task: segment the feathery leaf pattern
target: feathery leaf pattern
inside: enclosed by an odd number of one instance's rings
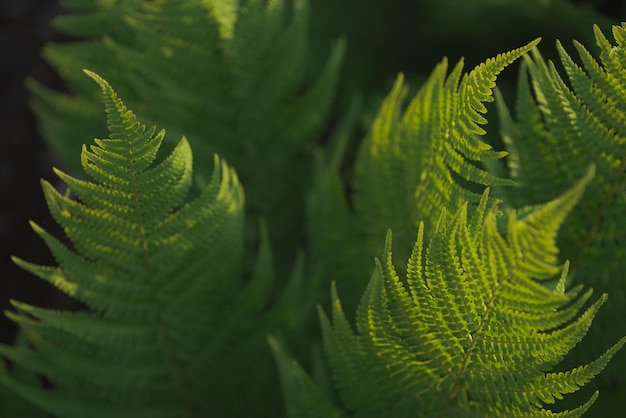
[[[142,120],[165,128],[172,137],[187,136],[196,156],[195,181],[201,185],[210,179],[212,154],[218,154],[233,166],[246,190],[247,214],[265,219],[272,232],[280,275],[288,274],[291,260],[295,257],[304,214],[304,193],[311,177],[311,152],[321,135],[331,108],[345,46],[340,40],[331,49],[327,61],[317,74],[308,74],[309,62],[307,57],[310,7],[307,0],[263,0],[239,1],[173,0],[146,1],[126,0],[117,2],[70,3],[76,12],[60,19],[60,28],[84,39],[79,42],[48,45],[43,53],[68,83],[70,94],[53,92],[30,79],[29,86],[34,93],[33,106],[45,137],[69,168],[77,161],[76,151],[83,142],[81,132],[104,133],[106,128],[99,117],[99,99],[92,85],[86,83],[79,69],[90,68],[106,78]],[[247,234],[249,247],[256,248],[259,238],[254,229]],[[95,32],[90,26],[94,20],[100,21]],[[173,147],[172,142],[166,141],[165,147]]]
[[[76,200],[60,193],[47,182],[42,184],[52,215],[63,228],[72,245],[65,244],[33,223],[33,228],[44,240],[59,263],[58,267],[39,266],[16,258],[18,264],[84,303],[91,311],[61,312],[13,302],[17,312],[8,315],[23,328],[34,349],[1,347],[0,352],[12,361],[48,377],[54,386],[54,390],[43,390],[7,381],[22,395],[40,407],[62,416],[143,416],[147,417],[202,416],[212,410],[211,397],[204,392],[215,368],[213,360],[206,352],[215,331],[209,324],[219,319],[217,310],[231,292],[240,271],[243,246],[243,191],[233,170],[216,157],[213,178],[195,200],[185,201],[192,182],[192,155],[188,141],[184,137],[168,157],[155,164],[165,132],[141,125],[104,80],[94,73],[87,72],[102,88],[110,133],[108,139],[96,139],[94,145],[82,149],[82,165],[93,181],[76,179],[60,171],[55,171],[76,196]]]
[[[314,202],[320,202],[314,209],[324,214],[313,217],[313,229],[320,229],[319,240],[313,244],[324,249],[315,263],[328,264],[328,270],[319,273],[323,278],[332,273],[340,290],[348,282],[346,302],[350,308],[357,306],[353,296],[360,293],[365,283],[355,281],[367,276],[369,265],[368,260],[381,252],[380,241],[387,229],[393,229],[396,243],[396,268],[403,270],[402,260],[407,259],[420,219],[433,231],[442,210],[455,211],[466,201],[477,205],[485,187],[514,184],[511,180],[494,176],[481,166],[485,162],[503,157],[507,153],[494,150],[479,137],[485,132],[481,126],[486,123],[484,102],[493,101],[492,91],[498,74],[538,43],[539,38],[522,47],[489,59],[464,75],[462,60],[449,73],[447,59],[440,62],[404,110],[404,104],[408,90],[404,83],[403,76],[399,75],[390,93],[384,100],[368,135],[360,146],[354,168],[353,188],[354,213],[348,212],[346,203],[338,194],[334,163],[328,165],[317,178]],[[337,275],[346,264],[359,270],[351,271],[343,277]],[[343,236],[337,237],[336,231],[343,231]]]
[[[563,256],[571,261],[572,280],[577,283],[583,283],[611,295],[590,333],[590,337],[574,350],[576,358],[588,358],[598,354],[597,342],[606,344],[626,333],[624,323],[613,319],[621,314],[626,298],[626,282],[622,279],[623,261],[626,256],[626,224],[623,220],[626,158],[626,91],[623,86],[626,79],[626,54],[624,37],[626,26],[622,25],[613,28],[616,45],[612,45],[596,26],[594,30],[599,50],[599,60],[580,43],[574,42],[580,61],[580,65],[568,54],[561,43],[556,44],[568,83],[561,76],[554,63],[545,61],[537,49],[525,61],[526,71],[520,73],[518,99],[515,107],[516,121],[503,103],[499,101],[503,137],[510,153],[510,171],[517,186],[504,191],[504,201],[513,206],[522,207],[550,199],[572,186],[588,165],[594,164],[598,172],[585,193],[585,197],[565,223],[561,231],[559,243]],[[619,357],[609,372],[603,374],[603,379],[626,382],[621,371],[626,365],[626,358]]]
[[[607,298],[603,295],[580,315],[580,311],[591,295],[591,289],[583,293],[581,285],[566,291],[567,267],[561,271],[557,264],[556,236],[559,228],[590,182],[594,173],[591,169],[580,182],[560,197],[523,214],[510,209],[501,217],[497,203],[488,205],[487,191],[471,217],[467,203],[451,218],[444,212],[429,242],[425,242],[425,223],[420,224],[418,236],[407,266],[406,286],[397,274],[391,248],[391,231],[387,236],[385,248],[357,310],[355,332],[346,318],[336,288],[332,289],[332,320],[320,309],[325,352],[344,408],[354,417],[448,417],[581,416],[595,401],[597,394],[577,409],[554,413],[542,407],[577,390],[599,373],[626,341],[625,336],[595,361],[566,372],[550,371],[584,337],[597,311]],[[548,289],[541,283],[561,275],[555,290]],[[299,398],[290,397],[288,410],[299,411]],[[300,377],[294,365],[291,377],[305,387],[306,377]],[[498,230],[499,216],[506,227],[504,235]]]

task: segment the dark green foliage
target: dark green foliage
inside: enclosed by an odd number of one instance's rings
[[[312,4],[312,53],[317,66],[321,66],[328,50],[328,44],[338,36],[345,36],[348,44],[339,90],[340,102],[347,107],[355,93],[368,96],[386,93],[399,71],[405,73],[408,79],[429,74],[434,64],[446,55],[450,62],[456,62],[463,57],[470,68],[489,57],[538,37],[550,45],[557,39],[578,39],[588,44],[593,42],[592,24],[597,24],[604,30],[610,30],[611,25],[619,22],[620,17],[599,12],[597,5],[604,3],[619,3],[619,0],[508,0],[504,1],[484,0],[414,0],[399,2],[388,2],[352,0],[314,0]],[[506,90],[515,80],[514,73],[508,72],[499,83],[499,87]],[[544,53],[556,58],[555,50],[545,49]]]
[[[508,163],[512,178],[516,181],[516,187],[505,191],[505,201],[516,207],[535,204],[555,196],[571,186],[589,164],[595,164],[598,172],[587,191],[584,199],[564,226],[558,242],[564,258],[571,260],[574,283],[582,283],[612,295],[591,333],[590,343],[583,343],[580,353],[582,359],[598,353],[598,346],[626,333],[626,324],[614,319],[621,316],[626,302],[626,283],[623,278],[624,260],[626,256],[626,224],[624,217],[626,150],[626,94],[623,87],[626,80],[626,27],[622,25],[613,28],[616,45],[612,45],[596,26],[595,31],[599,53],[599,60],[579,42],[573,43],[579,55],[580,64],[576,63],[559,42],[557,46],[568,81],[564,81],[554,64],[544,60],[537,50],[526,60],[525,71],[520,73],[518,98],[515,107],[517,121],[513,120],[500,101],[500,111],[503,137],[511,154]],[[605,375],[626,384],[622,371],[626,366],[626,359],[620,358],[612,372]]]
[[[79,200],[60,193],[45,181],[42,186],[51,211],[71,242],[69,247],[33,223],[33,229],[43,238],[59,263],[59,267],[38,266],[15,258],[16,263],[90,307],[90,312],[61,312],[13,302],[17,312],[8,316],[19,323],[32,347],[0,347],[0,353],[22,367],[47,376],[55,390],[45,390],[2,376],[1,380],[38,406],[61,416],[134,416],[157,417],[207,416],[210,412],[222,416],[241,416],[261,399],[270,399],[277,391],[267,386],[239,385],[242,373],[256,381],[270,381],[272,367],[264,336],[276,323],[280,308],[267,315],[262,313],[272,285],[271,256],[264,245],[248,288],[241,287],[243,247],[243,191],[234,171],[216,156],[211,180],[195,200],[186,201],[192,181],[192,156],[188,141],[183,137],[170,155],[154,165],[165,132],[141,125],[104,80],[89,72],[103,89],[111,137],[82,150],[82,165],[92,182],[76,179],[60,171],[55,171]],[[275,414],[270,404],[259,416]]]
[[[85,82],[81,70],[88,67],[108,80],[143,121],[159,124],[174,136],[187,135],[198,160],[196,176],[201,185],[209,179],[212,154],[218,153],[235,167],[247,192],[247,212],[255,217],[262,216],[268,221],[273,239],[280,245],[275,249],[283,266],[293,259],[302,230],[304,192],[309,187],[311,172],[311,152],[323,129],[330,110],[344,46],[341,42],[333,48],[327,63],[314,79],[307,71],[309,8],[307,1],[263,0],[238,1],[168,0],[126,0],[114,2],[70,2],[68,6],[79,12],[59,19],[57,24],[61,30],[87,39],[80,42],[47,46],[43,54],[57,68],[68,84],[70,95],[49,91],[31,80],[29,84],[36,98],[33,104],[46,137],[68,165],[76,164],[78,147],[85,141],[84,132],[102,132],[97,95],[92,86]]]
[[[29,79],[39,127],[70,170],[84,169],[86,177],[54,170],[69,189],[64,193],[43,181],[48,207],[67,237],[59,238],[32,223],[53,254],[59,266],[42,266],[14,258],[17,264],[84,304],[83,311],[53,310],[16,301],[6,315],[20,326],[20,342],[1,348],[0,413],[10,416],[283,417],[393,417],[580,416],[611,390],[589,384],[624,344],[622,321],[606,321],[623,315],[624,289],[619,280],[623,256],[624,88],[626,26],[614,28],[615,47],[596,29],[600,59],[579,44],[580,65],[557,44],[568,82],[536,48],[538,40],[509,51],[544,33],[518,35],[518,29],[533,22],[552,27],[547,40],[562,30],[582,33],[581,24],[597,16],[565,1],[416,1],[412,8],[360,2],[357,14],[351,1],[334,5],[337,13],[324,19],[325,1],[293,0],[65,0],[71,13],[59,18],[56,26],[79,40],[45,47],[44,54],[66,82],[69,93],[56,93]],[[490,142],[496,132],[489,114],[497,80],[508,101],[511,91],[500,73],[520,58],[523,64],[514,119],[497,96],[503,143]],[[449,68],[445,58],[430,72],[429,54],[458,56],[459,50],[439,50],[433,35],[445,45],[463,35],[471,57]],[[400,74],[376,112],[370,107],[397,64],[421,60],[421,72]],[[349,59],[340,76],[345,44],[318,35],[335,18],[346,26]],[[409,37],[405,26],[382,32],[375,24],[405,10],[415,32]],[[622,392],[623,353],[606,374]],[[567,22],[552,23],[546,9],[568,16]],[[354,30],[367,28],[369,42],[355,42]],[[368,128],[362,142],[351,141],[359,124]],[[136,120],[166,128],[169,135],[147,128]],[[83,142],[93,136],[103,137],[87,148]],[[108,121],[100,115],[103,92]],[[513,35],[517,43],[495,48]],[[407,43],[389,42],[403,32]],[[484,56],[510,50],[482,63]],[[464,61],[474,69],[464,74]]]
[[[292,417],[317,417],[340,418],[345,416],[337,407],[333,405],[321,390],[313,384],[299,364],[289,358],[281,343],[273,337],[269,337],[268,341],[273,350],[277,366],[279,370],[284,390],[284,394],[287,416]]]
[[[9,390],[0,390],[0,417],[20,417],[43,418],[51,416],[38,408],[32,403],[28,402],[24,398],[16,396],[14,392]],[[40,382],[36,374],[19,365],[13,364],[11,373],[2,362],[0,362],[0,379],[7,379],[9,375],[17,382],[29,385],[38,385]],[[15,340],[15,347],[26,347],[28,343],[22,330],[21,329]]]

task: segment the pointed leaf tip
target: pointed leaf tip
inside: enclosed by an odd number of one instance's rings
[[[565,290],[567,278],[569,272],[569,268],[570,264],[569,260],[566,260],[563,266],[563,269],[560,277],[557,283],[555,290],[558,294],[565,294]]]
[[[96,73],[87,69],[83,69],[82,71],[91,78],[99,84],[104,83],[106,83],[106,81],[100,76]]]
[[[339,300],[337,288],[336,283],[335,281],[332,281],[331,286],[331,300],[333,304],[337,301]]]
[[[103,92],[103,93],[109,91],[113,93],[114,93],[113,89],[107,81],[102,77],[98,74],[89,70],[83,68],[83,72],[95,81],[101,88]]]
[[[391,251],[392,247],[392,231],[391,229],[387,229],[385,241],[385,254],[389,253]]]

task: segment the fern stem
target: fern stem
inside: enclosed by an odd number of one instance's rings
[[[174,349],[175,345],[169,328],[164,318],[164,315],[157,296],[157,286],[154,280],[154,274],[152,270],[149,256],[150,248],[146,233],[145,221],[142,215],[141,205],[134,167],[134,161],[131,147],[129,145],[128,150],[128,157],[133,194],[133,201],[138,218],[139,230],[140,238],[142,242],[142,254],[149,284],[151,290],[150,297],[156,310],[157,319],[159,326],[162,330],[165,340],[165,345],[168,349],[169,359],[173,367],[177,383],[179,387],[182,402],[190,412],[189,416],[193,416],[193,401],[189,396],[188,386],[181,366],[177,358],[174,354]],[[131,144],[131,138],[128,137],[126,130],[123,130],[127,144]]]
[[[499,282],[487,303],[479,324],[474,333],[474,336],[466,350],[458,373],[444,403],[444,407],[441,413],[436,417],[441,418],[445,417],[452,404],[452,400],[456,397],[461,387],[461,380],[471,359],[472,354],[478,340],[481,331],[487,322],[492,307],[500,289],[511,277],[511,272],[507,277]],[[510,271],[513,271],[517,264],[517,259],[515,259],[514,263],[511,267]]]

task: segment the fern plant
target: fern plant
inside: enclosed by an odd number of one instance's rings
[[[597,324],[590,332],[590,342],[582,343],[576,358],[587,358],[598,353],[597,343],[605,343],[626,332],[624,324],[614,319],[622,315],[625,300],[626,284],[622,278],[623,262],[625,256],[626,224],[623,219],[626,182],[624,171],[626,167],[626,115],[624,86],[626,70],[626,25],[613,27],[616,45],[612,45],[596,26],[595,33],[599,50],[599,61],[579,42],[574,43],[582,63],[578,65],[559,42],[557,48],[569,82],[564,81],[554,63],[545,61],[537,49],[525,61],[525,71],[520,73],[518,98],[515,106],[516,121],[511,116],[501,99],[499,103],[503,138],[510,153],[508,169],[517,186],[500,191],[510,205],[520,207],[537,203],[555,196],[571,186],[587,165],[594,164],[598,171],[586,193],[583,201],[564,225],[559,242],[564,257],[572,261],[573,282],[585,284],[612,295]],[[613,368],[604,375],[606,379],[626,383],[622,371],[626,365],[626,360],[620,357]]]
[[[398,250],[396,268],[403,270],[402,260],[406,260],[420,220],[426,223],[429,231],[434,228],[443,209],[454,212],[466,202],[477,204],[485,187],[512,185],[512,180],[489,173],[482,165],[491,160],[502,158],[507,153],[494,150],[480,138],[485,132],[481,125],[487,124],[485,103],[493,101],[493,91],[497,74],[539,43],[538,39],[522,47],[497,56],[475,67],[471,72],[463,74],[463,61],[459,62],[448,75],[447,59],[438,65],[407,106],[403,109],[408,89],[401,74],[382,104],[366,139],[361,143],[353,169],[351,209],[349,200],[344,194],[338,168],[342,157],[342,145],[337,146],[337,155],[331,155],[328,162],[319,165],[310,210],[311,226],[310,230],[313,264],[319,269],[315,272],[320,278],[332,276],[340,290],[344,285],[350,297],[347,305],[351,308],[357,307],[355,298],[364,286],[363,279],[368,273],[368,259],[380,253],[380,239],[390,227],[394,232]],[[321,282],[321,287],[327,288],[329,282]]]
[[[334,285],[332,291],[332,322],[320,308],[324,350],[344,409],[336,408],[294,363],[290,363],[283,348],[275,340],[271,340],[281,373],[289,414],[293,417],[344,416],[367,417],[448,417],[581,416],[595,401],[597,394],[575,410],[554,413],[541,407],[575,391],[595,376],[626,341],[625,336],[595,361],[566,372],[550,372],[586,333],[594,316],[607,297],[603,295],[578,317],[578,313],[591,296],[591,289],[583,293],[581,285],[566,291],[567,265],[562,270],[556,263],[558,250],[555,243],[558,229],[591,180],[592,170],[577,185],[558,199],[523,212],[508,210],[501,216],[497,204],[488,204],[487,191],[471,217],[466,203],[451,217],[444,212],[429,242],[425,243],[425,223],[420,223],[416,242],[407,264],[406,286],[396,272],[389,231],[381,259],[376,259],[376,267],[356,314],[356,331],[349,325]],[[549,290],[541,283],[561,274],[555,290]],[[502,236],[498,223],[506,230]]]
[[[74,167],[84,132],[102,133],[105,129],[99,117],[99,97],[92,85],[84,80],[80,69],[89,68],[106,78],[143,121],[163,127],[175,137],[185,134],[194,148],[197,159],[196,178],[201,185],[210,177],[212,154],[217,153],[234,165],[247,191],[246,211],[257,220],[261,217],[267,219],[281,267],[295,257],[303,225],[304,196],[311,178],[311,151],[321,134],[331,107],[344,49],[342,41],[332,48],[328,61],[318,76],[307,73],[309,6],[307,0],[253,0],[242,2],[235,0],[124,0],[113,2],[65,1],[66,6],[75,13],[57,19],[57,27],[65,33],[82,38],[80,42],[48,45],[43,52],[44,56],[62,76],[70,90],[69,94],[54,92],[31,80],[28,84],[34,95],[33,108],[38,117],[43,134],[68,167]],[[254,228],[248,231],[252,245],[258,244]]]
[[[56,173],[69,187],[65,194],[42,182],[50,210],[67,235],[66,241],[32,225],[49,247],[59,266],[42,266],[14,258],[17,264],[75,298],[87,307],[74,313],[14,302],[8,316],[19,324],[19,340],[14,346],[0,346],[0,355],[10,364],[0,364],[0,413],[34,416],[281,417],[280,379],[288,416],[582,416],[599,396],[590,383],[625,342],[623,330],[615,327],[605,334],[602,350],[583,359],[575,345],[588,346],[587,330],[607,298],[605,293],[592,302],[590,284],[608,294],[611,316],[619,315],[623,290],[614,278],[620,270],[623,206],[623,43],[626,26],[615,29],[616,47],[597,30],[600,64],[579,44],[583,66],[580,67],[558,46],[571,88],[536,51],[538,40],[504,53],[464,73],[462,61],[450,69],[444,58],[405,107],[409,86],[401,74],[384,101],[368,135],[350,155],[350,122],[359,117],[358,105],[337,118],[327,143],[320,133],[331,106],[344,45],[340,41],[316,76],[307,66],[308,3],[304,0],[120,0],[120,1],[64,1],[73,13],[58,20],[58,27],[82,40],[66,44],[49,45],[44,54],[63,76],[71,93],[59,94],[29,80],[34,106],[44,133],[68,166],[74,169],[85,132],[106,138],[82,149],[80,161],[87,177]],[[524,64],[515,122],[499,99],[498,102],[507,152],[490,147],[483,136],[497,75],[522,56]],[[189,134],[178,142],[136,120],[164,127],[176,136]],[[318,303],[322,348],[310,326]],[[307,228],[305,235],[303,202],[309,192]],[[108,116],[106,125],[99,115],[103,95]],[[108,83],[115,87],[139,118],[124,105]],[[355,329],[345,313],[356,311]],[[87,66],[96,85],[79,70]],[[558,398],[572,399],[547,410]],[[285,347],[296,348],[297,363]],[[306,262],[297,249],[307,246]],[[381,254],[372,273],[371,258]],[[234,165],[239,175],[216,152]]]
[[[243,254],[243,190],[233,169],[216,156],[211,180],[194,200],[186,199],[192,183],[192,156],[189,142],[184,137],[167,157],[154,164],[165,133],[140,124],[107,83],[95,73],[87,72],[102,88],[110,133],[109,139],[98,140],[89,148],[83,147],[81,160],[84,170],[94,181],[80,180],[55,170],[77,200],[54,189],[47,181],[42,186],[53,217],[63,228],[70,242],[64,243],[33,223],[33,229],[42,237],[59,263],[58,267],[39,266],[16,258],[14,262],[85,304],[91,311],[67,312],[41,308],[16,301],[8,316],[19,324],[33,348],[0,346],[0,353],[20,367],[47,377],[53,390],[23,383],[6,373],[0,375],[0,381],[42,409],[63,417],[157,417],[240,416],[261,401],[274,398],[257,416],[275,416],[278,403],[277,390],[272,390],[273,369],[265,342],[265,333],[279,325],[282,308],[263,314],[272,286],[271,256],[266,240],[247,288],[242,288]],[[241,386],[242,375],[264,384]],[[294,293],[290,295],[291,303],[297,303]],[[267,356],[264,366],[256,363]]]

